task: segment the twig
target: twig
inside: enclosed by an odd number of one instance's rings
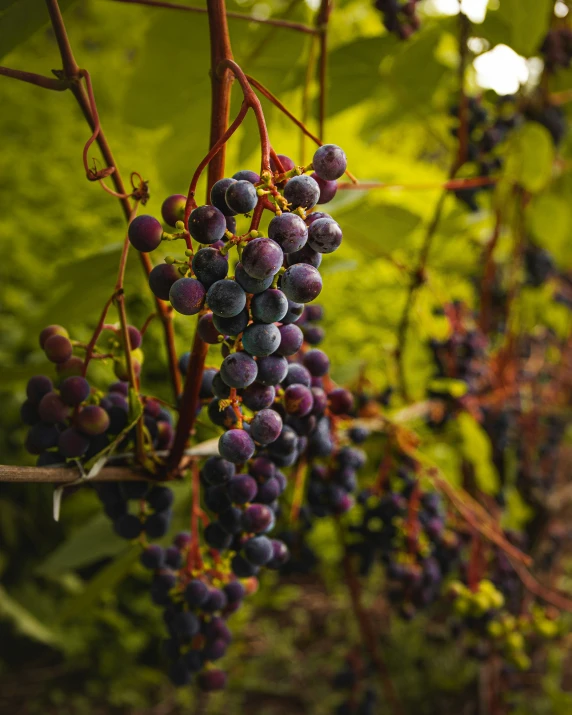
[[[333,0],[321,0],[320,6],[316,20],[316,25],[319,32],[319,45],[320,49],[319,60],[319,108],[318,113],[319,135],[321,140],[324,141],[325,135],[325,125],[327,94],[327,63],[328,57],[327,53],[328,37],[328,23],[333,4]]]
[[[34,73],[12,69],[6,67],[0,66],[0,75],[13,78],[22,81],[47,89],[58,91],[64,91],[70,88],[70,82],[64,80],[47,77]]]

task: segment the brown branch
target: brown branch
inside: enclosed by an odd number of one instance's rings
[[[487,334],[490,328],[495,271],[494,252],[498,242],[500,235],[502,223],[500,210],[497,209],[493,233],[484,250],[483,265],[484,265],[480,291],[480,308],[479,325],[483,333]]]
[[[321,140],[324,141],[325,133],[325,125],[327,93],[328,27],[328,23],[333,4],[333,0],[321,0],[316,20],[316,25],[319,32],[319,46],[320,50],[319,57],[319,102],[318,115],[319,135]]]
[[[242,13],[230,11],[226,13],[228,18],[232,19],[261,24],[302,32],[308,34],[318,34],[315,29],[304,24],[290,21],[270,18],[266,19],[258,18]],[[134,4],[201,14],[208,14],[208,9],[206,8],[183,5],[177,3],[167,2],[160,0],[112,0],[115,2],[119,2],[127,4]]]
[[[47,89],[58,91],[64,91],[70,88],[70,83],[64,80],[47,77],[34,73],[18,70],[11,69],[6,67],[0,66],[0,75],[13,78],[22,81]]]
[[[444,182],[436,183],[396,183],[398,184],[379,182],[347,183],[338,183],[338,190],[371,190],[382,189],[405,190],[433,190],[437,189],[450,190],[458,190],[462,189],[495,185],[497,182],[497,178],[486,176],[461,179],[451,179]]]
[[[78,471],[72,467],[29,467],[0,465],[0,482],[65,484],[75,482],[78,478]],[[95,478],[86,481],[130,481],[144,479],[147,475],[142,471],[138,471],[132,467],[115,467],[111,466],[103,468]]]

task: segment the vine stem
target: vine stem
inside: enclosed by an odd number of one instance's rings
[[[447,191],[478,187],[491,186],[497,184],[497,179],[489,176],[478,177],[451,179],[444,182],[434,183],[396,183],[398,184],[379,182],[347,183],[338,183],[338,190],[374,190],[378,189],[409,190],[429,190],[442,189]]]
[[[57,91],[64,91],[70,88],[71,84],[70,82],[63,80],[54,78],[46,77],[42,75],[25,71],[12,69],[7,67],[0,66],[0,75],[13,78],[46,89]]]
[[[319,136],[322,141],[324,140],[325,132],[326,104],[327,100],[327,77],[328,25],[330,14],[333,7],[333,0],[321,0],[321,2],[316,21],[317,28],[319,32],[319,103],[318,114]]]

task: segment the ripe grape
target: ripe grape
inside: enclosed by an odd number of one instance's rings
[[[255,382],[240,392],[241,394],[243,404],[249,409],[256,412],[269,407],[274,403],[275,395],[275,390],[273,386],[267,386],[263,385],[259,382]],[[259,366],[259,374],[260,372],[260,364]]]
[[[325,218],[314,221],[310,226],[308,232],[308,245],[317,252],[324,254],[333,252],[340,246],[342,239],[342,232],[338,224],[333,219]]]
[[[128,230],[128,237],[130,242],[136,250],[146,253],[154,250],[160,245],[163,234],[163,230],[160,222],[152,216],[148,215],[142,215],[134,218],[129,225]]]
[[[170,518],[170,513],[166,512],[157,512],[147,517],[144,526],[144,530],[147,537],[154,539],[160,539],[168,533]]]
[[[200,673],[196,679],[200,689],[206,692],[211,692],[225,689],[227,676],[224,671],[217,669],[210,669]]]
[[[231,184],[236,183],[235,178],[224,178],[217,181],[212,187],[210,194],[210,199],[213,206],[214,206],[226,216],[235,216],[238,212],[231,209],[226,202],[225,195],[228,188]]]
[[[267,505],[261,504],[250,504],[244,511],[242,517],[243,528],[245,532],[255,534],[264,533],[270,529],[274,523],[275,518],[272,511]]]
[[[246,294],[239,284],[235,281],[224,279],[216,282],[208,288],[207,297],[207,303],[212,312],[219,317],[228,318],[236,316],[245,308],[246,302]]]
[[[279,436],[276,439],[270,446],[269,451],[272,455],[286,456],[296,452],[298,441],[298,437],[295,431],[289,425],[284,425]]]
[[[245,307],[238,315],[227,318],[223,318],[213,314],[213,322],[215,327],[220,334],[232,336],[236,336],[243,332],[248,324],[250,318],[249,317],[248,311]]]
[[[193,315],[198,313],[202,309],[205,299],[206,292],[204,287],[201,282],[193,278],[186,278],[181,278],[172,285],[169,293],[169,297],[171,304],[176,311],[184,315]]]
[[[78,458],[84,455],[87,451],[89,447],[89,439],[84,435],[74,428],[73,427],[65,430],[60,434],[58,442],[58,448],[65,458]]]
[[[269,238],[277,242],[281,247],[284,253],[288,254],[299,250],[305,245],[308,235],[308,229],[301,217],[296,214],[290,213],[284,213],[274,217],[269,224],[268,231]]]
[[[300,175],[292,178],[288,181],[284,189],[284,197],[292,209],[302,208],[308,210],[314,207],[317,203],[320,196],[320,189],[316,181],[309,176],[305,175]]]
[[[304,338],[303,334],[299,327],[294,324],[290,324],[288,325],[282,325],[279,329],[281,336],[281,341],[277,351],[279,355],[286,356],[290,356],[295,354],[301,348]]]
[[[322,289],[322,279],[320,274],[316,268],[304,263],[300,263],[289,267],[283,275],[281,285],[284,292],[289,299],[298,303],[306,303],[315,299],[320,293]]]
[[[253,319],[263,323],[272,323],[282,321],[288,310],[288,300],[281,290],[271,288],[252,297],[251,310]]]
[[[326,181],[333,181],[340,178],[346,170],[347,166],[347,159],[343,150],[338,146],[331,144],[325,144],[317,149],[313,157],[312,163],[315,173],[322,179]]]
[[[242,338],[242,342],[245,350],[252,355],[263,357],[272,354],[277,348],[280,343],[280,333],[278,329],[274,324],[258,323],[254,323],[247,327],[244,331]]]
[[[169,300],[169,292],[172,285],[181,278],[181,275],[174,265],[164,263],[156,265],[150,272],[148,281],[151,290],[154,295],[162,300]]]
[[[253,383],[257,376],[258,369],[257,364],[250,356],[243,352],[239,352],[231,354],[224,359],[220,369],[220,374],[222,379],[228,386],[236,388],[244,388]]]
[[[56,364],[56,371],[60,377],[64,378],[83,374],[84,362],[80,357],[73,356],[64,362]]]
[[[196,277],[203,285],[207,289],[216,282],[225,278],[228,272],[228,261],[217,249],[210,247],[202,247],[194,256],[192,260],[192,268]]]
[[[304,327],[304,337],[307,343],[311,345],[318,345],[323,341],[325,334],[324,330],[318,326]]]
[[[220,333],[214,324],[214,315],[210,312],[200,316],[197,327],[199,335],[203,341],[209,344],[217,344]]]
[[[206,369],[203,371],[199,393],[199,397],[202,399],[207,399],[211,397],[212,393],[212,385],[214,376],[218,374],[218,370],[212,368],[210,369]]]
[[[58,363],[64,363],[71,358],[73,350],[72,344],[68,338],[60,334],[53,334],[44,342],[44,349],[46,356],[51,362]]]
[[[241,170],[232,175],[234,180],[239,181],[244,180],[256,185],[260,180],[260,176],[256,173],[250,170]]]
[[[40,346],[43,350],[47,340],[54,335],[60,335],[64,337],[69,338],[69,334],[67,330],[62,326],[58,325],[50,325],[43,329],[40,333],[39,338]]]
[[[59,431],[54,425],[43,422],[38,422],[32,426],[28,433],[25,445],[28,452],[34,455],[40,455],[41,453],[58,445],[59,435]]]
[[[187,585],[184,594],[187,604],[192,608],[198,608],[202,607],[209,597],[209,591],[207,586],[201,581],[195,578],[190,581]]]
[[[278,154],[277,157],[281,164],[283,171],[286,172],[290,171],[295,168],[295,163],[291,158],[287,156],[282,154]],[[278,169],[274,160],[272,156],[270,158],[270,165],[273,172],[277,172]]]
[[[136,350],[140,347],[142,340],[142,336],[139,330],[134,326],[129,325],[127,328],[129,342],[129,346],[131,350]]]
[[[271,541],[265,536],[257,536],[248,540],[243,547],[244,556],[249,562],[255,566],[263,566],[272,558],[273,550]]]
[[[216,485],[225,483],[234,476],[236,470],[234,464],[226,461],[218,457],[213,457],[208,458],[204,464],[202,470],[202,475],[207,483],[211,485]]]
[[[237,417],[231,406],[228,406],[221,410],[220,408],[219,399],[214,399],[209,404],[207,409],[208,411],[209,419],[216,425],[227,428],[233,427],[237,422]]]
[[[52,423],[65,422],[69,415],[71,410],[62,400],[58,394],[54,392],[49,392],[41,400],[38,407],[38,413],[41,420],[45,422]]]
[[[175,194],[168,197],[164,200],[161,209],[161,214],[165,223],[172,227],[175,227],[176,223],[184,220],[185,209],[187,197],[183,195],[179,195]]]
[[[228,484],[228,492],[231,499],[234,504],[245,504],[252,501],[256,495],[258,487],[256,480],[248,474],[240,474],[232,477]]]
[[[285,543],[279,540],[273,539],[271,541],[273,551],[272,558],[267,564],[268,568],[277,569],[283,566],[290,558],[290,554]]]
[[[242,265],[247,274],[252,278],[261,281],[274,276],[283,264],[283,252],[279,245],[274,241],[268,238],[256,238],[248,242],[242,253]]]
[[[258,201],[257,190],[251,182],[246,180],[235,181],[233,180],[226,190],[225,197],[226,202],[229,208],[238,214],[245,214],[254,210]]]
[[[288,364],[285,358],[280,355],[275,354],[265,357],[259,358],[257,362],[258,368],[257,381],[266,386],[274,386],[279,384],[283,380],[287,373],[288,368]],[[282,331],[280,327],[281,341],[283,340]],[[297,352],[298,348],[293,352]]]
[[[207,545],[214,549],[221,551],[228,549],[232,542],[232,536],[225,531],[219,523],[212,521],[206,527],[204,531],[204,537]]]
[[[36,405],[41,401],[42,397],[53,390],[53,385],[51,380],[45,376],[39,375],[33,377],[27,382],[26,393],[29,401]]]
[[[354,400],[353,396],[350,391],[344,388],[337,388],[328,394],[328,400],[330,409],[333,414],[349,414],[353,408]]]
[[[25,400],[21,407],[20,412],[20,417],[22,421],[25,425],[32,426],[41,420],[40,418],[37,405],[29,400]]]
[[[286,376],[282,382],[283,388],[293,384],[301,384],[307,387],[311,387],[311,375],[308,369],[299,363],[291,363],[288,367],[288,371]]]
[[[288,298],[288,309],[286,313],[281,320],[282,324],[286,325],[297,322],[300,318],[304,310],[304,305],[301,303],[297,303],[292,301]]]
[[[322,261],[322,254],[317,252],[307,244],[300,250],[286,255],[286,264],[289,266],[299,263],[306,263],[318,269]]]
[[[287,413],[300,417],[304,417],[312,411],[313,405],[313,396],[311,390],[307,387],[301,384],[292,384],[287,387],[284,394],[284,402]]]
[[[90,396],[90,386],[88,382],[84,377],[78,376],[75,376],[64,379],[59,388],[61,400],[67,405],[74,407],[85,401]]]
[[[223,239],[227,228],[224,214],[215,207],[208,205],[203,205],[193,210],[189,217],[188,228],[190,235],[201,244],[211,244]]]
[[[244,430],[238,429],[230,429],[221,436],[219,440],[219,452],[222,458],[233,463],[243,463],[249,460],[253,455],[255,451],[255,445],[248,433]]]
[[[263,445],[269,444],[275,441],[280,434],[283,426],[281,417],[277,412],[271,409],[261,409],[254,417],[250,423],[250,435],[255,441]]]
[[[314,172],[311,175],[318,185],[320,190],[320,195],[317,203],[322,204],[329,203],[336,195],[338,186],[336,181],[328,181],[321,178]]]
[[[312,349],[305,353],[303,359],[303,363],[313,377],[321,377],[327,374],[330,364],[329,358],[322,350],[316,349]]]
[[[235,271],[235,280],[247,293],[256,294],[266,290],[272,285],[274,274],[264,279],[260,280],[251,277],[245,270],[241,262],[236,264]]]

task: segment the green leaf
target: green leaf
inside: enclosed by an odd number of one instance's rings
[[[461,412],[456,419],[461,438],[461,453],[474,466],[476,482],[480,490],[487,494],[497,494],[499,487],[499,480],[497,472],[492,462],[492,451],[489,438],[482,426],[467,412]]]
[[[91,610],[105,592],[111,590],[121,582],[130,572],[141,552],[141,545],[131,545],[125,552],[100,571],[91,579],[82,593],[69,599],[63,606],[59,614],[58,622],[62,623],[77,618],[81,615],[89,616]]]
[[[570,229],[572,221],[570,202],[567,198],[553,194],[543,194],[535,197],[528,208],[527,215],[530,222],[530,228],[536,242],[551,253],[559,264],[566,268],[570,267],[572,259],[570,255],[569,244]]]
[[[0,59],[8,54],[49,22],[49,17],[44,0],[0,0],[0,10],[6,10],[0,17]],[[74,0],[61,0],[59,4],[62,11],[70,6]]]
[[[497,13],[509,30],[510,36],[506,38],[506,44],[509,44],[514,51],[526,57],[537,54],[540,45],[548,29],[553,7],[553,0],[502,0]]]
[[[531,193],[535,193],[543,189],[551,178],[555,152],[554,144],[550,134],[546,128],[535,122],[527,122],[512,135],[507,148],[507,155],[503,181],[513,184],[518,184]]]
[[[56,633],[43,624],[31,613],[9,596],[4,589],[0,585],[0,619],[11,621],[17,630],[22,634],[32,639],[50,646],[57,646],[60,639]]]
[[[110,527],[109,519],[102,513],[100,513],[71,535],[68,539],[49,555],[47,559],[36,569],[39,575],[47,577],[56,577],[64,572],[76,569],[91,564],[107,557],[114,556],[121,552],[125,547],[125,540],[116,535]]]

